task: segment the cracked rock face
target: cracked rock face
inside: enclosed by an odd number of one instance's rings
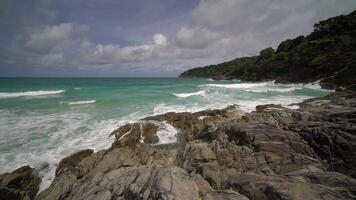
[[[116,140],[110,149],[100,151],[95,153],[91,150],[84,150],[62,160],[59,164],[54,181],[49,188],[37,195],[36,199],[106,199],[110,200],[119,199],[211,199],[263,200],[288,199],[296,200],[303,199],[356,199],[356,182],[355,177],[356,161],[356,93],[352,91],[333,93],[327,97],[312,99],[300,104],[296,111],[276,105],[259,106],[254,113],[242,113],[234,106],[219,110],[204,111],[195,113],[171,113],[145,118],[146,124],[135,123],[125,125],[114,132]],[[151,121],[168,123],[178,130],[177,143],[158,145],[156,140],[158,127]],[[146,142],[142,143],[140,139],[143,134]],[[125,134],[124,140],[119,139]]]

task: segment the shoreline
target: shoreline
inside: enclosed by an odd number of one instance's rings
[[[61,191],[80,198],[69,188],[63,188],[63,184],[75,184],[70,187],[77,187],[86,190],[83,185],[76,185],[75,182],[81,182],[85,176],[88,184],[94,180],[95,174],[108,171],[132,170],[140,176],[147,173],[145,168],[151,172],[165,170],[180,174],[176,181],[184,181],[188,179],[188,183],[194,185],[203,184],[205,188],[197,188],[198,193],[196,194],[186,187],[182,193],[190,192],[194,196],[198,194],[205,199],[211,195],[217,197],[223,193],[236,199],[252,198],[245,190],[238,189],[228,190],[232,186],[226,176],[245,176],[251,173],[248,168],[254,168],[253,172],[273,180],[278,176],[283,181],[290,184],[285,175],[293,173],[308,173],[313,175],[332,172],[334,176],[347,180],[354,187],[356,172],[347,170],[334,172],[336,163],[341,166],[345,165],[345,161],[338,163],[323,157],[325,153],[322,145],[318,146],[315,142],[326,142],[309,136],[317,130],[325,128],[316,121],[311,132],[303,133],[299,129],[305,125],[296,123],[296,119],[308,124],[310,119],[330,123],[319,118],[328,113],[340,112],[342,116],[352,111],[356,112],[355,103],[355,92],[349,90],[342,92],[335,92],[323,97],[308,99],[294,105],[298,105],[299,109],[290,109],[277,105],[258,105],[255,111],[247,113],[237,109],[236,105],[229,106],[225,109],[205,110],[193,113],[186,112],[180,113],[169,112],[164,114],[146,117],[142,119],[145,123],[136,122],[122,126],[112,133],[116,138],[109,149],[104,149],[94,153],[91,149],[81,151],[61,160],[56,170],[56,176],[50,187],[38,194],[37,199],[58,199],[62,194],[53,191]],[[152,121],[170,124],[177,130],[177,142],[173,144],[165,143],[157,145],[160,141],[157,132],[161,129]],[[137,194],[129,188],[135,183],[126,183],[127,181],[120,183],[129,187],[119,192],[110,192],[111,196],[115,194],[124,196],[131,195],[144,195],[143,187],[148,188],[151,192],[152,197],[157,197],[152,191],[153,185],[140,186],[142,187]],[[263,166],[267,169],[259,169],[258,165],[251,166],[247,163],[242,162],[243,158],[260,160],[257,155],[243,155],[247,149],[253,154],[265,153]],[[231,155],[220,158],[218,148],[219,144],[231,146],[226,150],[231,151],[232,146],[242,158]],[[267,130],[278,140],[262,137],[260,133]],[[351,123],[347,117],[342,123],[350,123],[344,127],[353,129],[353,116],[351,112]],[[293,152],[293,159],[284,156],[284,147]],[[294,144],[284,139],[287,135],[298,141]],[[154,178],[161,180],[166,179],[165,175],[156,174]],[[260,180],[254,176],[250,177],[250,184]],[[281,186],[274,186],[278,194]],[[178,193],[173,196],[179,199],[182,195]],[[288,160],[289,164],[283,164],[282,160]],[[232,163],[240,163],[240,168]],[[236,171],[232,174],[228,175],[230,170]],[[158,186],[165,192],[162,184]],[[103,164],[111,166],[108,168],[103,166]],[[345,190],[352,190],[349,186]],[[346,199],[351,196],[342,196]],[[284,159],[276,159],[276,156]],[[313,195],[319,194],[313,191]],[[34,174],[35,170],[30,168]],[[106,186],[111,187],[116,184]],[[348,157],[351,155],[342,155]]]
[[[54,172],[59,162],[64,158],[79,150],[87,148],[94,149],[94,151],[105,149],[110,147],[113,142],[112,138],[108,138],[105,142],[105,145],[90,144],[94,141],[93,136],[89,136],[93,139],[86,139],[88,146],[84,142],[79,145],[74,145],[77,143],[69,141],[69,143],[62,143],[62,145],[57,148],[49,153],[41,154],[37,154],[41,162],[37,162],[33,159],[29,159],[28,163],[26,158],[18,160],[22,161],[20,165],[16,165],[16,168],[12,167],[6,164],[7,170],[1,171],[1,173],[9,172],[9,171],[21,166],[29,164],[35,168],[41,168],[41,176],[43,176],[44,182],[41,183],[40,191],[48,186],[52,181],[54,177]],[[116,128],[118,124],[123,125],[129,122],[134,122],[150,116],[164,114],[172,111],[176,108],[177,112],[197,112],[205,110],[217,109],[221,109],[225,108],[229,104],[225,104],[226,100],[225,102],[214,105],[200,106],[175,106],[175,104],[158,104],[154,106],[152,114],[136,116],[135,119],[131,117],[127,117],[131,120],[122,119],[124,120],[116,120],[121,123],[111,123],[105,129],[105,131],[97,131],[97,135],[101,135],[100,138],[107,138],[107,134]],[[246,106],[246,101],[241,108],[245,112],[250,112],[255,109],[255,105],[257,105],[258,100],[250,106]],[[272,83],[272,81],[267,82],[251,83],[243,83],[239,82],[238,84],[243,84],[252,85],[256,84],[258,85],[266,83]],[[217,82],[218,85],[223,85],[227,84],[227,86],[233,85],[238,83],[232,82],[225,82],[223,83]],[[291,87],[292,91],[302,87],[293,84],[285,87]],[[288,100],[282,104],[289,104],[292,102],[297,103],[296,99],[286,99]],[[69,149],[63,154],[58,149],[64,149],[61,147],[65,147],[69,145]],[[202,83],[203,86],[210,83]],[[285,93],[279,93],[279,95],[285,95]],[[274,101],[269,101],[265,103],[271,103]],[[96,144],[103,144],[101,141]],[[298,102],[303,100],[298,98]],[[51,154],[55,154],[57,156],[51,156]],[[306,90],[310,88],[306,86]],[[120,122],[122,121],[127,121],[124,123]],[[96,131],[92,131],[94,135]],[[271,86],[277,88],[277,84],[276,86]],[[198,87],[202,87],[199,84]],[[62,106],[62,101],[60,101],[60,102]],[[80,137],[78,137],[78,142]]]

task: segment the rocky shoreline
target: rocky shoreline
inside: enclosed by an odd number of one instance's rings
[[[178,199],[235,199],[240,200],[271,199],[356,199],[356,91],[351,89],[333,93],[325,97],[310,99],[298,105],[299,109],[291,109],[276,105],[259,105],[253,113],[242,113],[236,105],[220,110],[208,110],[195,113],[169,113],[145,118],[141,122],[124,125],[112,133],[116,138],[110,149],[97,152],[88,149],[76,153],[62,160],[57,167],[56,176],[50,187],[36,195],[40,181],[36,170],[26,166],[9,173],[0,175],[0,199],[104,199]],[[178,129],[176,143],[171,144],[160,141],[158,134],[161,123],[166,123]]]

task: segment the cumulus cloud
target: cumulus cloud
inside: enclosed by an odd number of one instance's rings
[[[118,44],[97,44],[93,49],[93,45],[88,45],[84,50],[86,54],[84,61],[87,61],[88,63],[103,64],[109,64],[123,62],[130,62],[148,60],[156,58],[164,57],[165,53],[164,54],[164,49],[168,42],[167,38],[162,34],[157,33],[153,36],[152,41],[149,41],[144,44],[140,45],[132,45],[123,47]]]
[[[1,51],[0,57],[2,58],[3,62],[9,63],[14,62],[20,65],[25,65],[50,66],[54,64],[67,63],[69,62],[65,58],[78,48],[78,44],[83,40],[82,37],[83,33],[87,31],[87,26],[68,23],[61,24],[50,26],[37,26],[24,33],[19,35]],[[6,57],[1,54],[6,54]]]
[[[177,39],[177,43],[180,47],[185,48],[200,49],[205,48],[211,44],[223,39],[226,38],[227,35],[221,32],[217,32],[211,31],[205,28],[199,27],[194,27],[190,28],[182,27],[178,32],[176,37]]]
[[[153,37],[154,42],[156,45],[165,46],[167,43],[167,39],[164,35],[160,34],[155,34]]]
[[[52,26],[47,26],[41,27],[30,35],[28,39],[25,44],[26,47],[30,50],[36,51],[40,53],[45,53],[50,51],[54,48],[59,44],[69,39],[77,28],[72,24],[62,24],[58,25]]]

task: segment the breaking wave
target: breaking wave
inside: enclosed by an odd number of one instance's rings
[[[190,93],[173,93],[174,96],[181,98],[185,98],[193,96],[202,96],[206,95],[206,91],[204,90],[199,90],[201,91]]]
[[[212,84],[200,85],[203,87],[215,87],[220,88],[237,89],[242,89],[253,88],[267,86],[271,84],[274,84],[274,81],[269,82],[253,83],[243,83],[225,84]]]
[[[17,92],[10,92],[12,93],[6,92],[0,92],[0,98],[12,98],[28,96],[39,96],[50,95],[54,95],[59,94],[64,92],[66,90],[57,90],[53,91],[35,91]]]
[[[78,105],[91,104],[96,103],[96,100],[89,100],[85,101],[81,101],[69,102],[68,105]]]

